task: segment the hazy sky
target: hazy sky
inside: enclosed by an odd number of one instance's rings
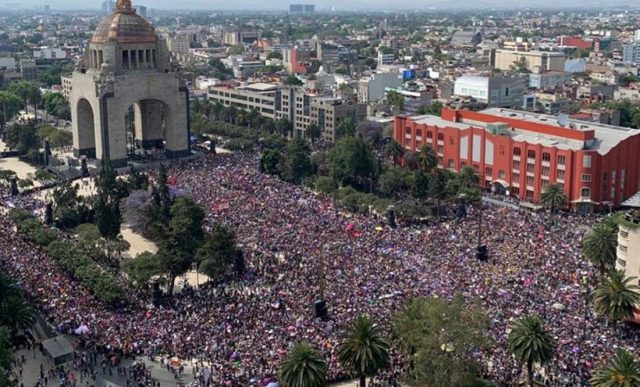
[[[317,9],[329,9],[334,6],[336,10],[344,10],[353,9],[366,10],[391,8],[395,9],[408,8],[426,9],[433,6],[440,8],[460,8],[490,6],[508,7],[527,6],[565,6],[583,6],[603,7],[616,5],[627,5],[638,6],[638,0],[537,0],[533,3],[529,0],[476,0],[472,2],[453,0],[345,0],[298,1],[294,0],[246,0],[237,2],[226,0],[183,0],[179,1],[171,0],[133,0],[134,5],[145,5],[151,8],[164,9],[212,9],[275,10],[286,10],[291,3],[315,3]],[[0,0],[0,7],[40,7],[48,3],[52,8],[65,9],[99,9],[102,0]]]

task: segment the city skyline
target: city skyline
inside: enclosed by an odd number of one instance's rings
[[[530,7],[534,5],[528,0],[514,0],[507,3],[497,0],[482,0],[461,6],[459,2],[452,0],[430,0],[426,1],[410,0],[404,0],[396,2],[392,5],[385,1],[380,0],[343,2],[334,0],[326,0],[314,2],[302,2],[316,5],[317,11],[356,11],[371,10],[378,11],[434,9],[447,10],[465,10],[490,7],[504,9]],[[246,1],[241,4],[219,1],[193,0],[178,3],[167,0],[159,0],[151,2],[134,1],[134,5],[142,5],[153,8],[171,10],[231,10],[246,11],[250,10],[287,11],[289,5],[301,2],[278,0],[266,3],[258,0],[252,0]],[[0,7],[10,9],[29,9],[38,8],[47,5],[54,9],[99,9],[101,1],[86,2],[79,0],[52,0],[48,1],[34,0],[20,2],[12,2]],[[574,0],[566,0],[559,2],[548,0],[543,0],[535,3],[535,8],[555,8],[572,7],[591,8],[624,7],[633,7],[634,3],[624,0],[607,0],[603,1],[589,0],[584,1]]]

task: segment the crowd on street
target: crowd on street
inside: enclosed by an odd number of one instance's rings
[[[336,348],[345,326],[360,314],[368,314],[388,328],[392,318],[409,298],[435,295],[449,299],[460,292],[469,303],[479,299],[491,321],[489,336],[494,340],[491,349],[477,355],[487,378],[510,384],[522,377],[523,369],[508,352],[506,342],[510,322],[531,312],[543,317],[557,342],[556,356],[538,376],[552,386],[585,384],[590,374],[618,345],[632,349],[639,336],[630,328],[615,336],[610,326],[588,306],[590,290],[582,284],[595,273],[581,255],[581,238],[599,218],[566,214],[552,215],[487,204],[481,213],[478,207],[469,208],[466,219],[448,219],[426,225],[391,228],[380,217],[350,213],[340,208],[331,198],[258,172],[258,160],[251,154],[222,154],[175,164],[168,169],[170,180],[181,193],[192,196],[206,211],[206,228],[219,221],[233,228],[249,269],[241,278],[189,288],[174,296],[172,307],[150,308],[148,300],[133,294],[127,306],[114,310],[100,304],[37,247],[21,239],[5,215],[0,216],[0,268],[18,279],[28,296],[55,326],[71,330],[85,324],[89,331],[82,339],[102,352],[121,357],[165,355],[182,359],[195,359],[199,385],[232,386],[262,386],[274,381],[281,361],[293,344],[306,340],[314,345],[326,356],[331,381],[348,378],[338,363]],[[378,385],[395,385],[406,365],[396,353],[390,368],[377,378]],[[331,318],[324,320],[313,318],[313,302],[320,297],[321,282]],[[489,262],[476,261],[477,231],[489,250]],[[3,194],[4,205],[15,205],[15,200]],[[479,231],[477,217],[483,218]],[[20,198],[20,206],[30,199]]]

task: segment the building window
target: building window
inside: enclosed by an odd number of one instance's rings
[[[608,199],[612,200],[615,200],[615,187],[611,187],[610,190],[610,198]]]
[[[410,127],[406,127],[405,130],[405,134],[406,134],[410,135],[411,133],[411,129]]]
[[[485,170],[485,177],[491,177],[492,175],[492,168],[490,167],[486,167]]]
[[[417,138],[419,135],[421,138],[422,134],[422,131],[420,129],[416,129],[416,134]]]
[[[533,199],[534,193],[534,192],[530,190],[526,190],[526,198],[529,199]]]
[[[626,267],[626,261],[624,259],[618,258],[617,260],[617,264],[622,267]]]
[[[520,156],[521,154],[521,149],[517,147],[513,148],[513,155],[516,156]]]
[[[583,158],[583,167],[586,168],[590,168],[591,166],[591,156],[589,155],[584,155]]]
[[[560,190],[564,191],[564,183],[556,183],[560,189]]]
[[[467,166],[466,162],[462,161],[460,164],[460,168],[463,168]]]
[[[542,180],[541,181],[541,186],[542,188],[546,188],[549,184],[549,180],[544,179]]]
[[[557,173],[557,179],[561,179],[564,180],[565,175],[565,171],[563,170],[558,170]]]
[[[442,133],[438,133],[437,136],[437,140],[441,141],[444,140],[444,135]]]
[[[512,180],[515,182],[519,182],[520,178],[520,174],[518,173],[514,173],[512,176]]]
[[[542,176],[549,176],[550,170],[550,168],[548,167],[542,167],[542,168],[541,172]]]
[[[628,239],[628,235],[629,235],[627,231],[621,230],[619,232],[620,237],[622,237],[624,239]]]
[[[535,151],[533,150],[529,150],[527,154],[528,159],[529,158],[533,158],[534,160],[535,156]]]
[[[516,196],[519,195],[519,187],[512,187],[510,188],[511,194]]]
[[[444,146],[442,145],[438,145],[437,149],[437,153],[442,154],[444,150]]]
[[[503,180],[506,179],[506,175],[505,171],[501,170],[499,170],[498,177],[498,178]]]
[[[590,189],[588,188],[582,188],[581,191],[581,197],[585,198],[589,198],[590,196]]]
[[[427,139],[432,139],[432,133],[431,131],[427,131],[427,136],[426,134]]]
[[[455,163],[453,159],[448,159],[448,164],[447,162],[448,168],[452,168],[452,170],[455,166]]]
[[[591,182],[592,175],[590,174],[582,174],[582,182]]]
[[[550,153],[546,152],[543,152],[542,155],[542,161],[544,161],[549,162],[551,157]]]
[[[528,176],[527,179],[527,185],[529,186],[533,186],[534,182],[534,178],[532,176]]]
[[[534,172],[535,166],[534,164],[528,163],[527,166],[527,172],[531,172],[530,173]]]
[[[627,252],[627,246],[620,244],[618,244],[618,249],[619,247],[620,251],[626,254]]]
[[[520,169],[520,161],[514,160],[513,163],[513,169],[518,170]]]
[[[565,156],[561,156],[563,155],[559,156],[558,157],[558,164],[561,165],[565,165]]]

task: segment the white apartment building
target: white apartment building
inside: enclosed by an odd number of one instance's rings
[[[486,103],[490,107],[518,108],[522,106],[524,96],[527,90],[528,79],[525,77],[506,77],[498,76],[494,77],[484,76],[462,76],[456,80],[454,87],[454,95],[464,97],[471,97],[480,102]]]

